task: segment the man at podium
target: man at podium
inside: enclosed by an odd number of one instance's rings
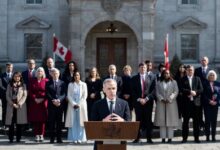
[[[105,98],[98,101],[93,105],[91,117],[92,121],[105,121],[109,122],[114,121],[120,122],[126,121],[130,121],[131,119],[129,107],[128,103],[124,100],[121,99],[117,97],[117,84],[115,80],[113,79],[105,79],[103,83],[103,90],[106,96]],[[96,150],[96,146],[97,142],[95,142],[94,150]]]

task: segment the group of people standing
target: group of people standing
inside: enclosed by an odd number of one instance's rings
[[[84,127],[84,121],[109,121],[112,116],[108,114],[113,112],[112,107],[119,109],[117,105],[111,102],[111,98],[120,102],[120,106],[126,108],[126,112],[118,111],[118,114],[114,112],[117,121],[130,121],[131,111],[134,110],[136,121],[140,121],[139,132],[137,138],[132,142],[138,143],[141,137],[146,137],[148,143],[152,143],[153,125],[160,127],[160,135],[164,144],[167,137],[170,144],[174,135],[174,129],[178,128],[182,125],[182,131],[183,143],[187,142],[189,127],[189,119],[193,118],[193,132],[196,144],[200,142],[199,137],[200,127],[205,127],[206,140],[210,142],[210,133],[212,137],[212,141],[215,141],[217,116],[220,97],[220,84],[216,81],[217,77],[216,72],[208,67],[208,58],[204,56],[201,60],[202,66],[196,69],[191,65],[180,65],[174,78],[168,69],[167,71],[164,65],[160,64],[158,68],[159,73],[155,75],[152,71],[152,62],[148,60],[139,64],[138,74],[132,76],[132,68],[127,64],[123,69],[124,75],[121,77],[117,75],[117,70],[115,65],[110,65],[108,70],[109,75],[102,79],[95,67],[91,68],[88,76],[84,83],[81,79],[81,75],[74,61],[69,61],[62,75],[58,69],[54,67],[54,63],[52,58],[48,58],[46,68],[40,67],[35,69],[36,65],[33,59],[28,60],[28,69],[22,72],[13,72],[13,64],[9,63],[6,64],[6,72],[1,75],[0,84],[2,107],[3,112],[2,114],[3,124],[9,126],[9,141],[14,142],[14,127],[16,124],[16,141],[20,143],[23,124],[31,123],[32,125],[36,141],[41,143],[44,139],[45,131],[45,126],[47,126],[49,133],[50,143],[54,143],[55,139],[57,143],[62,143],[62,123],[64,114],[65,127],[68,128],[67,140],[77,143],[82,143],[87,141]],[[154,102],[156,106],[154,122],[152,122],[152,115]],[[99,100],[107,96],[106,102]],[[95,109],[102,106],[102,111]],[[203,112],[204,111],[205,121],[203,124]],[[116,91],[116,98],[113,96]]]

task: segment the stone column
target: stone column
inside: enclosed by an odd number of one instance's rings
[[[142,11],[142,35],[143,41],[142,45],[143,50],[142,54],[142,58],[139,58],[143,61],[149,59],[147,60],[152,60],[153,59],[154,41],[154,15],[155,11],[154,6],[154,1],[156,0],[143,0]]]
[[[1,26],[0,35],[0,46],[1,44],[0,53],[1,53],[0,57],[0,61],[8,61],[8,33],[7,34],[8,28],[7,30],[8,26],[8,23],[7,25],[8,19],[8,0],[1,0],[0,3],[0,28]]]
[[[216,63],[220,63],[220,41],[219,43],[220,39],[220,9],[219,11],[220,6],[220,2],[219,0],[215,0],[215,9],[216,17],[215,15],[216,22],[216,26],[215,24],[216,30],[215,28],[216,33],[215,46],[215,53],[214,62]]]
[[[85,47],[83,43],[83,41],[81,41],[82,29],[81,28],[82,24],[81,23],[81,4],[80,0],[69,0],[69,5],[70,23],[70,37],[69,44],[71,48],[73,56],[73,60],[76,61],[76,62],[81,73],[82,78],[84,77],[85,67],[85,63],[84,65],[85,59]]]

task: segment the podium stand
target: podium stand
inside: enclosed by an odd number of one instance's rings
[[[87,121],[89,122],[84,122],[86,133],[87,139],[92,140],[99,141],[103,141],[103,145],[102,143],[97,143],[97,150],[126,150],[126,142],[120,142],[123,141],[135,139],[137,138],[139,126],[139,122],[112,122],[92,121]]]

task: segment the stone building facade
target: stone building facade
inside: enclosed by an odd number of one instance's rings
[[[40,63],[45,56],[52,56],[53,44],[51,40],[54,32],[61,42],[72,50],[73,58],[78,64],[80,69],[85,77],[85,71],[96,65],[102,74],[106,74],[108,64],[117,64],[119,72],[125,64],[130,64],[137,72],[137,66],[139,62],[148,59],[156,63],[164,61],[163,51],[165,35],[169,33],[169,44],[170,58],[177,54],[183,62],[198,65],[201,57],[205,55],[210,58],[210,63],[216,67],[220,64],[220,1],[218,0],[179,0],[18,0],[0,0],[0,43],[1,47],[0,52],[0,61],[2,65],[7,61],[11,61],[18,66],[25,66],[25,60],[32,57]],[[109,33],[105,31],[112,24],[118,31],[114,33]]]

